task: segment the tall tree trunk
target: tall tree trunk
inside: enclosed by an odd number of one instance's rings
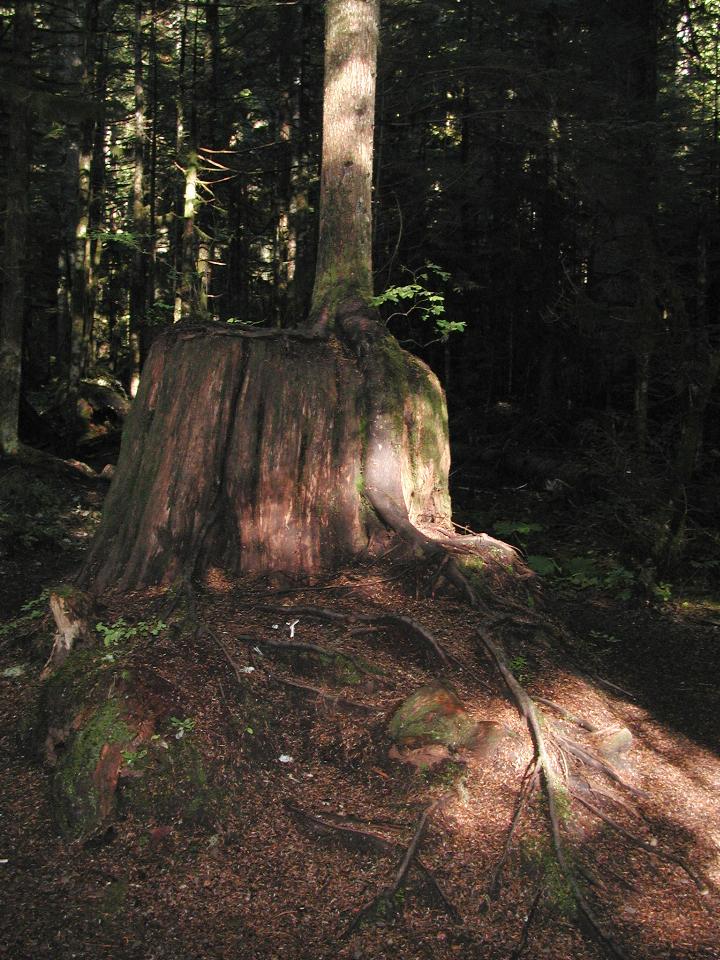
[[[0,305],[0,452],[15,453],[18,447],[18,430],[25,295],[25,259],[29,214],[29,189],[31,122],[30,102],[32,37],[33,33],[33,4],[28,0],[16,0],[12,32],[12,55],[13,81],[21,91],[8,132],[8,159],[6,177],[6,215],[4,236],[2,301]]]
[[[144,364],[150,344],[150,325],[147,321],[154,311],[156,295],[157,247],[157,164],[158,142],[158,56],[157,45],[156,0],[151,0],[149,53],[150,57],[151,99],[150,120],[151,124],[149,181],[148,190],[146,288],[145,304],[146,310],[146,322],[141,339],[141,365]]]
[[[322,159],[318,252],[310,318],[314,322],[332,323],[338,307],[345,301],[358,300],[366,302],[372,295],[372,180],[376,65],[379,22],[379,0],[328,0],[326,7],[326,32]]]
[[[129,302],[130,312],[130,346],[131,364],[130,395],[135,396],[139,382],[142,360],[142,344],[146,319],[147,282],[146,269],[147,224],[145,163],[146,143],[146,122],[144,72],[143,68],[144,32],[146,16],[143,0],[135,0],[133,44],[134,56],[134,115],[133,176],[130,206],[132,226],[135,242],[131,261]]]

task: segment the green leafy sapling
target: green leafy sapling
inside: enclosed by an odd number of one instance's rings
[[[389,314],[386,321],[389,325],[393,319],[401,317],[408,318],[412,316],[424,322],[430,322],[441,341],[446,342],[451,333],[464,331],[466,325],[465,321],[451,320],[446,316],[445,295],[442,291],[433,288],[447,283],[451,275],[435,264],[428,262],[421,269],[414,271],[403,268],[410,278],[410,282],[404,285],[394,285],[372,298],[371,305],[378,308],[388,305],[398,306],[397,310]]]

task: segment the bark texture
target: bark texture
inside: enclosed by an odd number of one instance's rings
[[[310,320],[315,323],[325,314],[331,321],[339,304],[350,299],[368,300],[372,295],[372,178],[376,69],[379,18],[379,0],[328,0],[326,7],[325,54],[319,244]]]
[[[169,330],[153,344],[125,432],[118,467],[108,496],[101,526],[79,581],[102,591],[114,585],[126,589],[206,573],[211,567],[252,574],[281,571],[291,575],[306,575],[332,569],[358,554],[372,555],[386,548],[390,534],[371,505],[379,493],[418,530],[451,532],[448,487],[449,453],[445,399],[436,377],[422,362],[401,350],[391,336],[375,342],[362,370],[356,356],[334,339],[320,339],[308,333],[242,330],[211,324],[182,325]]]

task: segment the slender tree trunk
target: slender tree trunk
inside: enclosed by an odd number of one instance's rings
[[[282,328],[290,325],[292,309],[292,288],[295,274],[297,250],[294,169],[297,163],[297,127],[298,111],[296,82],[300,66],[298,55],[301,41],[300,23],[295,23],[299,13],[294,7],[279,15],[277,34],[279,93],[277,121],[277,150],[275,208],[275,275],[274,279],[275,323]]]
[[[180,26],[178,46],[178,69],[177,92],[175,99],[176,121],[176,134],[175,153],[178,160],[185,155],[187,136],[185,103],[186,87],[187,36],[189,0],[184,0],[183,11]],[[183,315],[183,286],[184,216],[187,172],[183,180],[183,188],[179,191],[175,204],[178,228],[175,232],[173,251],[174,322],[179,322]]]
[[[28,0],[16,0],[12,40],[12,60],[15,82],[21,90],[20,99],[14,106],[14,117],[8,131],[8,160],[6,178],[6,215],[4,236],[2,301],[0,305],[0,453],[15,453],[18,447],[18,422],[20,394],[25,292],[25,259],[29,214],[28,196],[30,164],[31,115],[30,110],[31,56],[33,25],[33,4]]]
[[[320,228],[315,283],[310,314],[310,321],[332,323],[338,307],[345,301],[354,300],[367,301],[372,295],[372,180],[376,65],[379,19],[379,0],[328,0],[326,7],[326,32],[322,162],[320,209]]]

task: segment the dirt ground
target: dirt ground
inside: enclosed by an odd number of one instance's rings
[[[195,597],[201,630],[191,629],[160,593],[104,597],[103,623],[168,622],[157,636],[138,637],[122,649],[122,666],[166,699],[164,737],[186,735],[203,755],[210,796],[203,818],[119,816],[88,838],[64,840],[52,816],[48,767],[20,734],[37,703],[50,624],[39,619],[35,636],[6,635],[0,648],[0,751],[4,775],[0,800],[0,954],[14,960],[128,958],[147,960],[370,958],[601,958],[608,950],[588,932],[554,859],[543,793],[536,790],[519,819],[496,895],[489,894],[533,750],[527,729],[476,634],[497,610],[472,610],[450,596],[422,597],[412,574],[386,566],[352,569],[307,591],[215,578]],[[568,861],[602,925],[632,960],[708,960],[720,957],[720,771],[718,710],[720,614],[700,602],[655,604],[591,591],[570,593],[545,586],[535,608],[493,630],[529,695],[551,701],[599,728],[628,728],[633,744],[617,761],[617,771],[630,790],[569,756],[556,762],[569,787],[562,827]],[[455,692],[474,719],[502,724],[506,734],[491,751],[460,750],[436,767],[420,769],[392,759],[388,721],[404,697],[438,678]],[[67,483],[67,544],[18,547],[1,558],[5,620],[17,615],[21,603],[70,572],[81,557],[102,496],[100,484]],[[421,623],[452,658],[448,669],[416,639],[391,626],[358,633],[345,624],[275,609],[276,605],[320,607],[351,614],[400,613]],[[438,887],[413,865],[406,883],[364,917],[358,916],[392,882],[424,811],[440,796],[446,799],[430,816],[417,853]],[[328,656],[287,654],[266,642],[289,637],[293,619],[295,640],[327,648]],[[544,725],[588,744],[590,735],[546,706]],[[369,669],[339,670],[334,655],[341,650]],[[588,795],[605,820],[572,797]],[[547,621],[569,627],[567,632],[545,628]]]

